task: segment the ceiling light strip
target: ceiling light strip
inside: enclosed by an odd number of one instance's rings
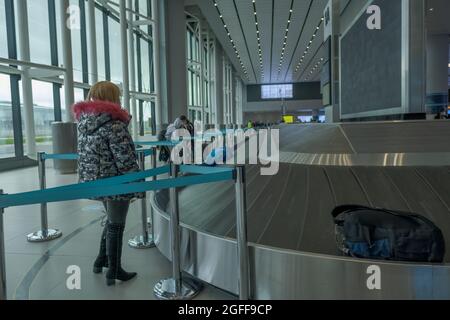
[[[295,69],[295,73],[298,73],[301,67],[305,61],[305,59],[310,50],[315,39],[316,38],[322,24],[324,20],[324,18],[322,17],[318,25],[315,29],[313,34],[302,56]]]
[[[319,71],[320,69],[320,65],[324,62],[324,58],[320,58],[313,67],[310,71],[306,76],[304,79],[306,81],[310,80],[313,76],[315,74],[316,70]]]
[[[263,59],[262,55],[261,38],[261,33],[260,31],[258,19],[256,7],[256,0],[252,0],[253,9],[254,13],[254,18],[256,29],[257,41],[258,47],[258,51],[259,61],[260,67],[261,81],[264,81],[264,76]]]
[[[278,78],[280,78],[281,70],[285,55],[289,31],[290,26],[291,24],[293,12],[293,0],[291,0],[291,3],[289,11],[289,15],[286,28],[285,30],[285,34],[283,40],[283,44],[281,52],[280,62],[278,68]]]
[[[223,18],[223,16],[218,6],[218,4],[216,0],[211,0],[213,3],[216,9],[220,19],[229,39],[232,46],[238,59],[244,74],[248,82],[249,80],[248,72],[247,70],[243,63],[240,55],[238,51],[235,43],[231,36],[231,34]]]
[[[317,57],[318,56],[320,56],[319,51],[324,47],[324,43],[321,43],[318,47],[316,51],[312,54],[311,58],[308,63],[304,68],[303,72],[300,72],[298,75],[298,79],[301,80],[301,78],[302,78],[313,63]]]

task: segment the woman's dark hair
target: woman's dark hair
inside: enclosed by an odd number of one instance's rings
[[[183,115],[178,118],[182,121],[188,121],[187,117],[184,115]]]

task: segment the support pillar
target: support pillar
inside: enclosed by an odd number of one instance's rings
[[[340,121],[339,88],[339,58],[340,60],[339,51],[340,21],[340,7],[339,0],[330,0],[324,12],[324,44],[325,51],[324,64],[327,68],[328,74],[322,73],[322,81],[324,84],[322,91],[324,99],[323,100],[326,116],[326,122],[331,123],[335,123]]]
[[[163,33],[165,46],[163,48],[165,61],[161,61],[161,73],[162,79],[161,83],[165,83],[166,87],[165,93],[166,97],[167,117],[167,122],[172,122],[181,115],[187,115],[187,85],[186,50],[186,18],[184,5],[184,1],[176,0],[167,0],[158,4],[163,6],[165,32]]]
[[[131,92],[136,92],[136,77],[135,56],[135,52],[133,28],[132,23],[134,16],[133,12],[130,10],[128,13],[128,19],[129,23],[128,32],[128,43],[129,65],[129,82],[130,86],[129,87]],[[138,135],[138,123],[137,102],[135,97],[130,97],[131,99],[132,128],[132,134],[134,139],[137,139]],[[127,0],[129,10],[133,7],[132,4],[132,0]],[[142,121],[144,120],[140,119]]]
[[[155,98],[155,114],[152,114],[152,117],[155,117],[156,131],[157,133],[162,129],[163,119],[162,121],[163,112],[162,103],[161,80],[161,75],[160,44],[162,40],[161,33],[161,23],[160,21],[165,19],[160,19],[160,11],[159,7],[158,0],[151,0],[152,15],[152,19],[154,22],[152,26],[153,30],[153,60],[155,83],[155,91],[157,95]]]
[[[224,73],[223,50],[220,44],[217,40],[213,40],[215,41],[215,85],[216,83],[215,90],[215,112],[214,123],[217,128],[224,124]]]
[[[23,104],[24,112],[25,136],[27,149],[26,150],[26,155],[33,158],[36,156],[35,128],[34,123],[33,95],[32,92],[32,82],[29,73],[29,67],[24,66],[20,68],[23,72],[22,77],[22,84]],[[17,3],[17,16],[20,17],[20,23],[18,23],[19,55],[21,60],[26,61],[30,61],[30,56],[29,33],[28,23],[27,0],[19,0]]]
[[[67,22],[70,18],[68,11],[70,5],[69,0],[61,0],[60,13],[61,32],[63,61],[64,66],[65,70],[64,81],[65,103],[66,110],[65,117],[65,122],[74,122],[74,117],[70,107],[74,104],[74,84],[73,65],[72,52],[71,31],[68,27]]]
[[[88,31],[89,50],[88,54],[89,60],[89,67],[91,71],[90,77],[89,77],[91,86],[92,85],[98,82],[98,71],[97,62],[98,64],[97,55],[96,33],[95,10],[95,0],[88,0]]]
[[[121,42],[122,64],[122,76],[123,102],[123,106],[126,110],[130,111],[130,85],[129,74],[128,51],[127,28],[128,22],[127,24],[126,4],[126,0],[120,0],[120,36]]]

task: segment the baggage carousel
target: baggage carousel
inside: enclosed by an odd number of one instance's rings
[[[450,299],[450,142],[450,122],[442,121],[394,122],[333,124],[285,125],[280,127],[280,162],[278,175],[262,177],[259,164],[246,166],[247,185],[248,233],[250,260],[251,299]],[[343,257],[337,249],[331,210],[341,204],[357,204],[419,213],[431,219],[443,232],[448,250],[443,264],[426,264],[374,261]],[[201,280],[234,294],[238,293],[238,272],[235,230],[236,219],[234,185],[232,181],[211,184],[192,186],[179,190],[181,229],[181,260],[184,271]],[[154,219],[155,241],[159,250],[170,260],[168,191],[163,190],[151,196]],[[373,270],[380,281],[376,282],[373,277]]]

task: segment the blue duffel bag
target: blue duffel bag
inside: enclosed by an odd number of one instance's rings
[[[441,230],[431,221],[421,215],[378,208],[373,208],[356,205],[344,205],[334,209],[332,213],[334,220],[338,247],[345,255],[360,258],[398,261],[427,262],[442,263],[445,255],[445,242]]]

